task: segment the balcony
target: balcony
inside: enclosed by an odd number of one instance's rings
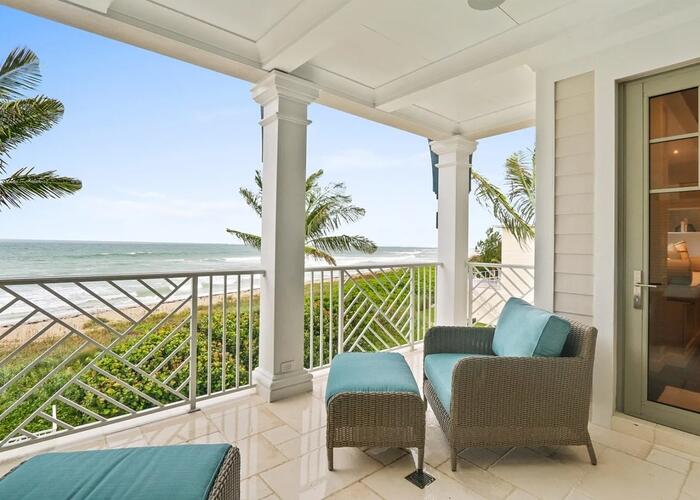
[[[435,321],[436,263],[421,263],[358,267],[308,267],[305,273],[304,366],[313,373],[313,391],[269,404],[259,396],[250,376],[259,360],[260,282],[263,272],[255,269],[226,272],[4,280],[0,285],[2,395],[0,473],[5,473],[28,456],[42,452],[188,443],[230,442],[242,449],[243,498],[321,498],[326,496],[372,498],[414,497],[421,492],[402,479],[415,467],[409,452],[399,449],[337,449],[335,473],[326,471],[324,390],[328,364],[337,352],[397,350],[406,357],[418,381],[422,376],[422,335]],[[457,473],[449,471],[449,447],[431,409],[427,412],[426,470],[438,479],[427,491],[438,498],[567,498],[620,498],[639,490],[635,498],[661,498],[660,483],[671,499],[684,488],[691,492],[700,477],[700,457],[672,451],[662,435],[656,436],[653,427],[640,427],[633,436],[591,425],[601,464],[591,468],[584,447],[464,450]],[[531,267],[469,263],[467,269],[471,323],[490,325],[509,296],[532,298],[532,271]],[[624,430],[639,425],[620,418],[618,428]]]

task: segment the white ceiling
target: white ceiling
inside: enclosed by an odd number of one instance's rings
[[[535,77],[533,61],[547,62],[567,57],[567,45],[582,50],[575,37],[585,40],[589,27],[624,23],[626,12],[635,10],[635,22],[646,18],[638,11],[670,0],[506,0],[499,8],[488,11],[475,11],[463,0],[4,0],[0,2],[255,82],[263,78],[270,69],[278,69],[315,82],[321,89],[321,102],[384,123],[435,138],[461,133],[477,138],[534,124]],[[654,23],[653,8],[645,22]],[[596,40],[591,46],[601,47],[605,40]],[[675,4],[684,4],[684,0],[673,0]],[[697,2],[687,0],[687,7]]]

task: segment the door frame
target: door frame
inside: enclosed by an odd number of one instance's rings
[[[647,400],[648,348],[648,310],[649,296],[647,288],[642,292],[643,310],[631,308],[633,290],[631,272],[633,268],[641,268],[643,272],[643,281],[647,281],[649,262],[649,154],[646,138],[648,134],[648,97],[680,90],[688,82],[687,87],[699,86],[700,64],[693,64],[678,69],[661,71],[644,77],[619,83],[617,91],[618,99],[617,114],[618,118],[618,206],[617,257],[620,264],[616,278],[618,294],[616,303],[619,312],[617,324],[620,335],[618,341],[618,382],[617,401],[618,409],[629,415],[696,434],[700,434],[700,414]],[[643,218],[627,219],[626,214],[631,211],[642,210]],[[641,175],[632,169],[630,165],[642,165]],[[641,233],[641,243],[629,246],[628,242],[638,239]],[[638,193],[631,199],[628,195],[628,191]],[[637,140],[637,147],[628,147]],[[634,266],[633,262],[641,262],[641,266]]]

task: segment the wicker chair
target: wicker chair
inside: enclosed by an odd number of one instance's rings
[[[444,408],[429,380],[424,374],[424,397],[430,404],[451,446],[451,468],[456,471],[457,453],[467,447],[505,447],[530,446],[586,445],[591,462],[594,466],[597,461],[588,428],[596,329],[576,322],[571,322],[572,328],[560,357],[536,357],[524,358],[491,356],[471,357],[460,360],[455,366],[452,377],[452,394],[450,408]],[[424,356],[437,353],[463,353],[492,355],[493,328],[459,327],[433,327],[426,334],[424,344]]]

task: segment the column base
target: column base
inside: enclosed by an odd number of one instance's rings
[[[304,369],[288,373],[280,374],[271,374],[259,367],[253,371],[253,379],[259,395],[268,402],[272,402],[290,397],[299,394],[313,391],[312,375]]]

